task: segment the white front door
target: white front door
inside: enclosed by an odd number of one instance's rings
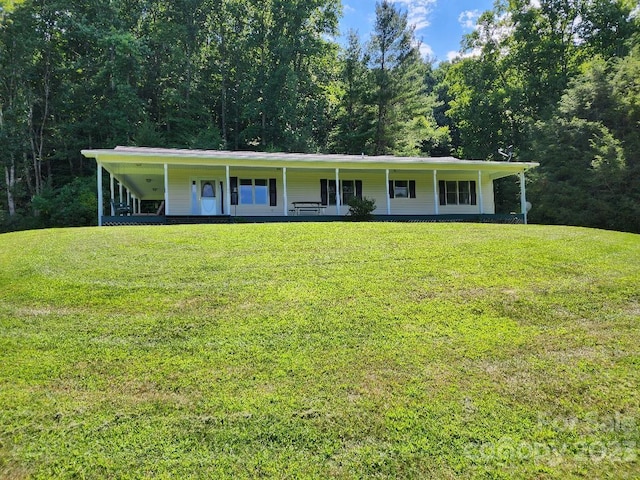
[[[192,181],[191,190],[192,214],[197,215],[209,216],[221,214],[221,194],[220,183],[215,179],[199,179]]]

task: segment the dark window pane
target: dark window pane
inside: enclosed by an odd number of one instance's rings
[[[462,181],[457,183],[459,183],[459,204],[466,205],[470,204],[470,186],[468,181]]]
[[[342,181],[342,193],[343,191],[342,201],[345,205],[348,204],[349,200],[354,197],[355,193],[355,188],[354,181],[352,180],[348,180],[346,181]]]
[[[454,205],[458,203],[457,186],[457,182],[455,181],[446,181],[446,185],[447,205],[452,204]]]
[[[336,184],[335,180],[329,180],[328,185],[329,206],[330,205],[336,205]]]
[[[395,198],[408,198],[409,194],[408,181],[395,181],[394,188],[394,194]]]

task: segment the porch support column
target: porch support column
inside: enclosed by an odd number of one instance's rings
[[[164,192],[165,212],[165,216],[168,216],[170,214],[169,199],[169,189],[168,168],[168,164],[164,163]]]
[[[339,178],[339,170],[337,167],[335,171],[336,187],[336,209],[337,215],[341,215],[341,192]]]
[[[119,203],[123,203],[124,202],[123,189],[123,185],[119,180],[118,184],[119,198]]]
[[[115,187],[114,178],[113,174],[110,173],[110,201],[111,199],[110,206],[111,216],[115,216],[115,211],[113,203],[114,203],[115,197]]]
[[[391,205],[389,187],[389,169],[386,169],[385,174],[385,183],[386,201],[386,205],[387,215],[391,215]]]
[[[131,205],[131,201],[132,197],[130,190],[127,189],[127,204],[130,205]]]
[[[478,170],[478,195],[479,213],[482,214],[484,213],[483,202],[482,178],[482,171]]]
[[[525,178],[525,174],[524,169],[520,174],[521,201],[521,212],[524,218],[524,224],[528,224],[527,214],[526,203],[526,191]]]
[[[288,201],[287,180],[287,168],[283,167],[282,171],[283,183],[283,194],[284,212],[284,216],[288,216]]]
[[[97,196],[98,204],[98,226],[102,226],[102,219],[104,212],[102,184],[103,182],[103,176],[102,165],[98,162],[97,169],[97,190],[98,198]]]
[[[433,169],[433,178],[434,200],[434,209],[435,215],[439,215],[439,191],[438,187],[437,170]]]
[[[231,200],[230,177],[230,169],[229,165],[225,165],[225,209],[226,215],[231,215]]]

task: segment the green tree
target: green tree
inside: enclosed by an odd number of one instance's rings
[[[413,27],[407,25],[407,12],[399,9],[391,2],[385,0],[376,4],[376,21],[370,44],[371,53],[370,58],[374,87],[370,97],[375,110],[372,153],[376,155],[394,153],[406,155],[414,155],[419,154],[424,141],[442,135],[442,131],[438,132],[433,114],[434,98],[428,95],[426,81],[428,69],[425,61],[421,58]]]
[[[630,142],[625,128],[628,118],[620,114],[627,100],[638,101],[640,88],[632,88],[622,94],[615,86],[628,68],[637,71],[639,67],[637,58],[631,57],[622,62],[608,61],[598,57],[588,64],[584,73],[574,79],[559,103],[557,110],[549,120],[538,122],[533,131],[535,156],[540,160],[541,166],[534,174],[536,181],[531,190],[531,198],[534,205],[530,218],[537,222],[580,225],[639,232],[640,225],[640,179],[635,161],[628,161],[626,157],[637,158],[637,146]]]
[[[348,43],[346,48],[340,56],[340,107],[337,113],[335,127],[332,133],[330,149],[339,153],[360,154],[369,151],[373,139],[374,109],[366,100],[372,87],[372,74],[368,67],[369,58],[356,32],[350,31],[348,37]]]

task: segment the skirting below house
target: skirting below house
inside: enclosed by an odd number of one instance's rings
[[[104,216],[102,220],[104,226],[143,225],[169,225],[192,224],[219,224],[242,223],[276,223],[299,222],[337,222],[350,221],[350,216],[324,215],[302,216],[250,216],[246,217],[216,216],[154,216],[144,215],[140,216],[133,215],[129,216]],[[524,224],[524,216],[520,214],[461,214],[459,215],[375,215],[373,221],[381,222],[455,222],[478,223]]]

